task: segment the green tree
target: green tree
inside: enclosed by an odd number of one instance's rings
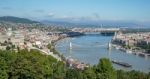
[[[0,79],[7,79],[8,77],[8,73],[7,75],[8,69],[8,67],[5,60],[2,58],[0,58]]]
[[[64,79],[84,79],[82,77],[82,73],[78,70],[74,69],[67,69],[66,74],[66,78]]]
[[[58,61],[57,63],[53,64],[53,69],[54,67],[53,71],[53,75],[54,79],[63,79],[65,76],[65,67],[63,62]]]
[[[116,79],[116,72],[113,67],[109,59],[104,58],[100,59],[100,60],[97,66],[96,70],[97,78],[104,79]]]
[[[48,49],[52,49],[52,45],[49,43],[47,46]]]
[[[6,50],[10,50],[12,48],[10,46],[6,46]]]
[[[11,49],[15,49],[15,45],[10,46],[13,48]]]
[[[93,68],[91,67],[88,68],[83,71],[83,79],[96,79],[96,75]]]
[[[126,73],[126,72],[122,70],[118,70],[117,73],[117,79],[129,79],[129,77]]]

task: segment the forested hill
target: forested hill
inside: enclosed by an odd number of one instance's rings
[[[16,17],[10,16],[2,16],[4,17],[0,17],[0,22],[4,21],[5,22],[20,23],[26,23],[30,24],[34,23],[38,23],[40,22],[29,20],[30,19]]]
[[[112,65],[109,59],[104,58],[100,59],[98,64],[87,68],[84,70],[73,69],[69,67],[65,67],[67,66],[61,61],[58,61],[51,56],[49,55],[44,55],[40,53],[40,52],[36,50],[31,50],[29,51],[26,49],[22,50],[18,50],[18,52],[17,52],[10,50],[0,50],[0,79],[150,79],[150,73],[144,73],[137,71],[131,71],[127,72],[122,70],[115,70]]]

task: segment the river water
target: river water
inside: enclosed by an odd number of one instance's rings
[[[132,65],[132,68],[127,68],[114,64],[113,63],[114,68],[118,69],[129,70],[138,70],[144,72],[150,72],[150,58],[148,58],[137,56],[132,54],[128,54],[117,49],[113,48],[110,50],[106,49],[108,48],[108,42],[111,40],[112,36],[102,36],[97,34],[91,35],[90,34],[88,35],[78,37],[68,38],[63,39],[57,42],[55,47],[57,51],[64,55],[65,57],[69,57],[70,56],[75,59],[80,60],[78,61],[93,65],[98,63],[100,58],[104,58],[104,57],[108,58],[112,60],[116,60],[128,63]],[[72,46],[70,50],[70,41]]]

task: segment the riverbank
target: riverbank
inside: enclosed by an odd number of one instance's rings
[[[116,35],[112,38],[111,43],[115,45],[112,45],[117,49],[118,49],[124,52],[133,54],[144,57],[150,57],[150,32],[146,32],[132,33],[124,33],[120,32],[116,34],[114,34]]]
[[[147,57],[145,58],[150,57],[150,54],[144,53],[142,51],[136,50],[128,49],[120,45],[114,44],[112,44],[112,47],[116,49],[127,53],[132,54],[143,57]]]

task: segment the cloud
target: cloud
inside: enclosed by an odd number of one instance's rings
[[[90,20],[88,21],[92,20],[90,21],[96,21],[100,20],[100,18],[99,14],[95,13],[91,14],[91,16],[65,16],[62,18],[71,20],[76,21],[85,21]]]
[[[49,13],[45,16],[47,19],[55,19],[69,21],[99,21],[100,19],[100,18],[99,14],[95,13],[94,13],[89,16],[76,16],[62,15],[60,16],[55,14],[51,12]]]
[[[49,12],[47,16],[50,17],[54,17],[56,15],[54,13],[50,12],[50,14]]]

